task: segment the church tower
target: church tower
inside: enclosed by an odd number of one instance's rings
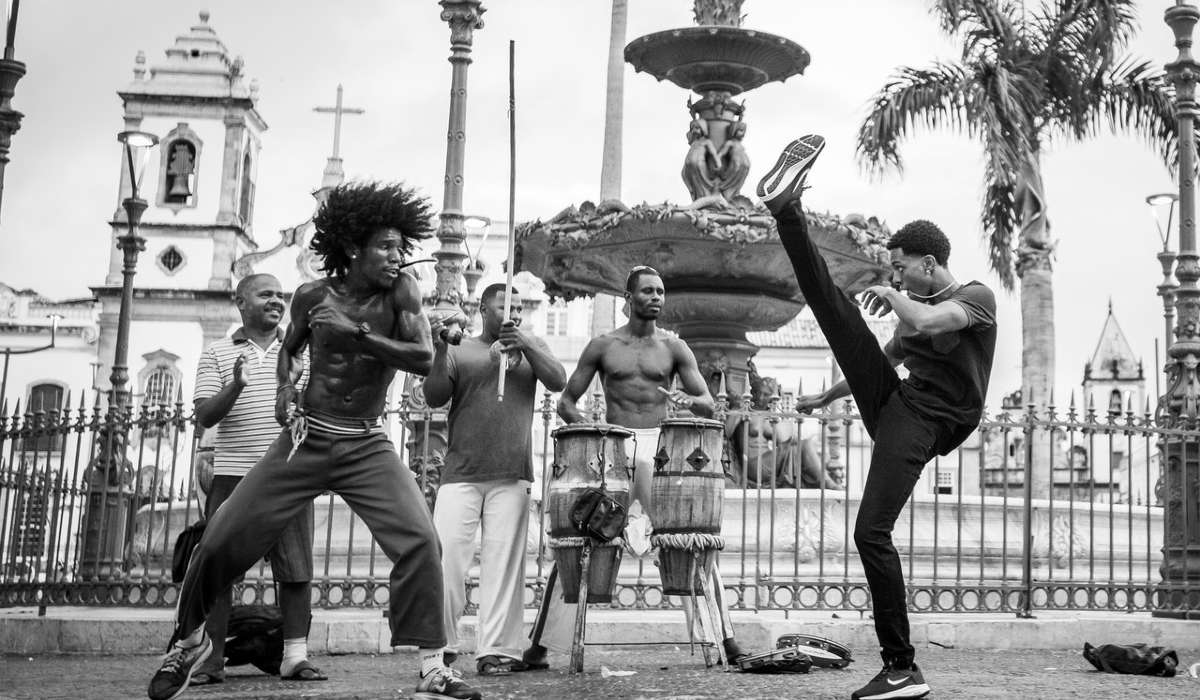
[[[177,37],[162,61],[147,68],[144,53],[137,53],[133,81],[118,93],[124,105],[124,129],[148,131],[161,139],[148,162],[140,194],[149,204],[139,229],[146,242],[135,275],[129,357],[130,385],[135,400],[174,402],[182,386],[185,401],[189,401],[197,359],[204,346],[228,333],[238,318],[231,301],[234,261],[257,248],[251,229],[261,135],[268,127],[256,109],[257,83],[245,79],[241,57],[234,58],[209,24],[209,14],[201,11],[198,23]],[[120,300],[122,257],[115,240],[126,231],[125,213],[119,203],[131,193],[128,171],[121,168],[116,210],[110,223],[113,244],[105,283],[92,289],[100,305],[99,377],[107,379],[114,351]]]
[[[1141,360],[1135,356],[1115,317],[1110,300],[1107,316],[1096,348],[1090,361],[1085,364],[1082,384],[1083,390],[1083,409],[1088,408],[1092,400],[1098,416],[1103,416],[1109,413],[1123,414],[1131,405],[1133,411],[1140,414],[1145,408],[1146,396],[1146,384]]]

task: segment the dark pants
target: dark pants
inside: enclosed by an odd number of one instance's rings
[[[311,591],[314,514],[311,502],[298,516],[286,525],[278,540],[267,553],[276,585],[280,611],[282,615],[282,633],[284,639],[307,638],[311,622]],[[232,605],[232,590],[228,590],[214,601],[205,620],[206,631],[212,641],[212,652],[205,666],[207,670],[223,669],[225,644]],[[243,477],[217,474],[213,479],[205,507],[205,518],[211,520],[217,510],[230,496]]]
[[[935,457],[938,444],[950,439],[947,428],[920,415],[900,397],[900,379],[861,315],[859,308],[834,284],[823,258],[808,236],[807,223],[796,202],[776,215],[780,237],[794,268],[799,287],[822,330],[850,388],[866,428],[875,444],[855,526],[854,539],[865,571],[872,598],[875,626],[883,660],[904,667],[910,665],[915,653],[910,641],[906,591],[901,562],[891,535],[900,512],[910,495],[926,463]]]
[[[310,429],[306,439],[289,461],[292,439],[285,430],[216,512],[194,552],[179,597],[176,637],[187,637],[202,625],[212,606],[231,584],[271,548],[289,522],[298,517],[316,496],[328,490],[337,493],[366,524],[393,566],[389,579],[391,644],[434,648],[444,646],[446,640],[442,619],[443,594],[439,544],[425,501],[411,472],[405,468],[387,437],[378,431],[348,436],[334,436]]]

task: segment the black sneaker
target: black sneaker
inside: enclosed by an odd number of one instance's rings
[[[897,669],[887,665],[866,685],[854,692],[851,696],[852,700],[877,700],[897,698],[922,698],[930,693],[930,689],[917,666],[914,664],[908,668]]]
[[[807,174],[818,156],[825,146],[824,137],[817,135],[805,135],[794,141],[784,148],[776,163],[759,182],[756,191],[758,197],[773,214],[782,210],[787,203],[799,197],[803,189]]]
[[[201,643],[188,647],[183,647],[180,642],[176,642],[165,656],[159,669],[152,678],[147,691],[150,700],[171,700],[180,696],[189,685],[193,674],[209,656],[212,650],[212,644],[207,634],[203,634]]]
[[[426,675],[422,676],[413,695],[411,700],[443,700],[447,698],[453,698],[459,700],[481,700],[481,692],[471,686],[463,680],[461,673],[447,667],[443,667],[430,672]]]

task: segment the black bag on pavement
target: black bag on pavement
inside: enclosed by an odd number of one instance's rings
[[[282,615],[279,608],[273,605],[238,605],[231,608],[227,629],[225,649],[226,665],[238,665],[251,664],[268,674],[278,676],[283,652]]]
[[[172,582],[177,583],[182,583],[186,574],[187,568],[192,552],[202,537],[205,529],[206,522],[202,519],[185,528],[178,536],[174,546],[172,565]]]
[[[1114,673],[1171,677],[1175,676],[1178,663],[1178,656],[1175,650],[1160,646],[1150,646],[1146,644],[1105,644],[1095,647],[1085,642],[1083,652],[1083,657],[1100,671]]]

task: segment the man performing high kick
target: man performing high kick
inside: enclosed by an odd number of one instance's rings
[[[808,135],[790,143],[758,187],[757,194],[776,219],[780,238],[793,266],[801,290],[846,378],[821,394],[799,397],[796,409],[806,412],[852,393],[874,446],[853,535],[871,591],[875,625],[884,665],[879,674],[851,695],[854,700],[923,697],[931,692],[915,662],[909,635],[906,589],[900,559],[891,538],[895,523],[927,461],[956,449],[975,429],[981,417],[996,341],[995,302],[992,290],[978,282],[958,283],[947,267],[950,245],[940,228],[925,220],[912,221],[895,233],[886,244],[891,256],[892,286],[872,286],[861,295],[866,312],[879,315],[894,311],[899,321],[894,336],[882,350],[864,321],[859,307],[834,285],[824,260],[810,238],[800,199],[807,174],[826,143],[821,136]],[[903,362],[910,374],[902,381],[893,367]]]

